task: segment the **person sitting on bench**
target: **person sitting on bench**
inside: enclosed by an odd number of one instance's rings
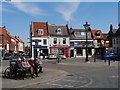
[[[22,61],[22,65],[26,70],[30,70],[30,71],[32,78],[36,78],[34,76],[33,67],[31,66],[26,58],[23,58]]]

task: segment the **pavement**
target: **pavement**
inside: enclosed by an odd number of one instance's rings
[[[40,73],[39,76],[41,77],[30,78],[32,77],[26,78],[23,80],[18,80],[10,79],[2,78],[2,88],[22,88],[27,86],[28,88],[30,84],[31,85],[40,84],[46,83],[50,83],[48,82],[59,80],[65,77],[68,73],[62,70],[58,70],[54,69],[43,68],[43,73]]]
[[[69,75],[69,73],[63,70],[56,69],[46,68],[43,67],[43,73],[40,73],[39,75],[40,77],[33,78],[29,77],[30,78],[26,78],[23,80],[16,80],[12,79],[2,78],[2,88],[21,88],[28,87],[32,85],[42,84],[51,82],[60,80],[64,78],[65,76]],[[84,58],[80,60],[79,58],[74,60],[74,58],[69,58],[67,59],[62,61],[58,64],[65,65],[74,65],[78,66],[77,65],[81,66],[94,67],[102,67],[106,66],[104,67],[108,66],[109,68],[108,64],[108,60],[106,63],[103,61],[99,60],[98,59],[95,63],[92,58],[90,61],[90,63],[86,63],[84,62]],[[116,60],[115,62],[111,61],[111,65],[109,66],[114,66],[118,65],[118,63]],[[54,61],[57,62],[54,60],[49,60],[45,59],[47,60],[43,60],[43,63],[47,61],[48,62]],[[4,71],[6,67],[7,66],[2,66],[2,71]]]

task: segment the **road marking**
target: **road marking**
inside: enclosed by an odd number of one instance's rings
[[[75,86],[66,85],[56,84],[52,83],[54,84],[50,83],[46,83],[48,84],[56,86],[65,87],[73,87]]]
[[[113,78],[119,78],[119,76],[117,75],[114,75],[109,77]]]
[[[65,80],[63,81],[75,82],[81,82],[79,81],[69,80]]]
[[[93,83],[93,80],[89,78],[90,82],[84,85],[80,86],[81,87],[87,87]]]

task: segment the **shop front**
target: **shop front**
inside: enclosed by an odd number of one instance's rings
[[[58,47],[50,47],[50,54],[61,54],[67,57],[71,56],[70,55],[70,47],[62,47],[56,46]]]
[[[37,58],[35,57],[39,57],[43,58],[43,56],[48,56],[48,50],[47,46],[43,46],[35,45],[34,48],[34,57]]]

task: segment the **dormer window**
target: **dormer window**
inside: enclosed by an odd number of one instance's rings
[[[43,35],[44,33],[43,29],[39,29],[37,30],[38,34],[39,35]]]
[[[62,33],[61,28],[57,28],[56,32],[57,34],[61,34]]]
[[[100,32],[96,32],[96,36],[100,36]]]

